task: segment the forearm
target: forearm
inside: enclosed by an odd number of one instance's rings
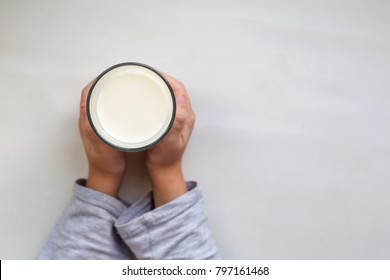
[[[89,169],[87,182],[86,183],[86,187],[87,187],[94,190],[111,196],[115,198],[117,197],[122,178],[123,177],[122,173],[120,174],[115,174],[100,172],[90,167]]]
[[[161,206],[179,197],[188,191],[187,189],[182,170],[180,163],[174,165],[166,167],[149,167],[149,172],[152,184],[154,204],[156,208]]]

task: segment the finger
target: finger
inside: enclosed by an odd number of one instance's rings
[[[184,99],[180,96],[184,96],[185,102],[185,103],[188,107],[189,110],[192,111],[191,101],[183,83],[182,83],[173,77],[163,72],[162,72],[165,77],[171,85],[175,95],[177,105],[179,105],[180,104],[182,99]]]
[[[179,96],[176,100],[177,104],[176,109],[176,114],[174,124],[174,129],[181,129],[185,124],[187,119],[188,113],[188,108],[186,104],[187,100],[186,102],[185,96]]]
[[[195,119],[195,115],[192,109],[191,102],[189,97],[183,84],[171,76],[165,73],[163,73],[166,78],[171,85],[175,93],[176,101],[176,112],[175,121],[173,127],[173,129],[177,131],[181,131],[186,124],[192,129],[194,125]]]
[[[80,105],[80,119],[86,119],[86,102],[89,91],[91,86],[92,86],[93,80],[90,82],[83,88],[81,96]]]
[[[95,81],[93,80],[91,81],[83,88],[81,96],[80,105],[80,106],[84,103],[86,103],[87,98],[90,88],[91,87],[93,82]]]
[[[187,94],[186,91],[185,86],[179,81],[173,77],[163,72],[162,71],[163,76],[167,79],[169,83],[172,87],[173,90],[176,94],[176,92],[181,93]]]
[[[182,130],[186,126],[191,128],[191,130],[194,124],[195,116],[195,115],[189,103],[189,99],[188,95],[179,95],[176,99],[176,111],[175,120],[173,126],[173,130],[177,132]]]
[[[87,106],[86,102],[89,91],[93,81],[91,81],[88,85],[83,88],[81,96],[80,105],[80,115],[79,122],[80,130],[89,130],[93,128],[91,128],[87,118],[86,108]]]
[[[185,106],[179,104],[177,107],[175,120],[171,131],[169,137],[175,141],[180,141],[178,142],[185,146],[189,139],[194,126],[195,119],[195,115],[193,111],[189,109]]]
[[[174,92],[176,98],[179,96],[183,95],[187,97],[187,103],[191,108],[191,101],[189,97],[185,87],[184,84],[179,81],[173,77],[165,73],[163,73],[163,74],[168,81],[172,88]]]

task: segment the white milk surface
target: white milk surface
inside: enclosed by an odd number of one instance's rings
[[[116,68],[108,73],[100,79],[95,87],[93,95],[96,95],[96,105],[95,109],[98,122],[96,127],[100,134],[104,135],[124,143],[144,143],[157,137],[164,132],[169,122],[172,112],[172,100],[170,92],[164,81],[155,73],[149,69],[132,65]],[[94,110],[95,102],[91,102],[91,110]]]

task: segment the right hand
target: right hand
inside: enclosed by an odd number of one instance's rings
[[[186,147],[190,138],[195,122],[195,115],[192,109],[189,97],[183,85],[172,77],[165,74],[165,76],[171,85],[175,95],[176,101],[176,114],[174,123],[171,129],[162,141],[154,147],[150,149],[146,152],[146,164],[148,169],[152,184],[155,207],[158,207],[175,199],[187,192],[187,188],[182,171],[182,158]]]
[[[185,89],[184,85],[172,77],[166,74],[164,75],[171,85],[175,95],[176,101],[176,114],[174,123],[171,129],[162,141],[154,147],[147,151],[146,163],[149,170],[169,168],[175,166],[180,166],[185,149],[189,141],[195,122],[195,115],[192,109],[189,97]]]

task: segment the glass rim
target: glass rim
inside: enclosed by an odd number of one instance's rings
[[[94,132],[103,142],[112,147],[118,150],[129,152],[138,152],[147,150],[158,144],[166,135],[169,132],[173,125],[176,113],[176,102],[174,92],[171,85],[165,77],[157,70],[149,65],[137,62],[123,62],[112,66],[103,71],[93,82],[88,92],[86,103],[86,110],[88,121],[91,127]],[[119,68],[125,66],[136,66],[145,68],[155,73],[165,83],[168,88],[169,92],[171,96],[172,104],[172,113],[168,125],[158,138],[152,142],[146,145],[134,148],[131,148],[119,146],[111,142],[102,135],[96,127],[93,120],[92,120],[90,107],[91,103],[91,97],[97,84],[101,79],[104,76],[114,69]]]

